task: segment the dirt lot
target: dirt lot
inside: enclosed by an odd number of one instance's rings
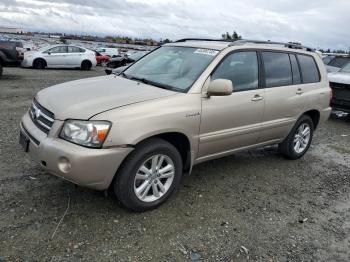
[[[28,158],[17,143],[20,119],[27,109],[35,93],[44,87],[74,79],[103,75],[101,68],[86,72],[75,70],[40,70],[6,68],[0,83],[0,128],[0,260],[57,261],[77,260],[126,261],[180,261],[201,259],[207,261],[350,261],[350,120],[346,118],[332,118],[316,132],[312,148],[302,160],[287,161],[278,154],[275,147],[249,151],[196,166],[191,176],[185,178],[177,194],[156,210],[144,213],[131,213],[119,207],[113,195],[105,197],[102,192],[81,188],[75,188],[72,184],[48,174]],[[69,210],[52,239],[55,229],[66,210],[69,198]]]

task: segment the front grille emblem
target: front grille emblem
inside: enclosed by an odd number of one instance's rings
[[[36,108],[34,109],[35,111],[33,115],[34,120],[35,119],[39,118],[41,114],[41,110]]]

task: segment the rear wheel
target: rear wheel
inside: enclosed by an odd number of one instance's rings
[[[46,66],[46,61],[42,59],[37,59],[35,60],[34,60],[33,64],[33,68],[38,69],[44,69]]]
[[[108,61],[105,60],[101,61],[100,65],[104,67],[106,67],[107,63],[107,62]]]
[[[279,150],[283,155],[289,159],[297,159],[301,157],[306,153],[310,146],[312,141],[314,128],[313,122],[311,118],[306,115],[302,115],[298,120],[288,136],[279,146]]]
[[[139,145],[135,149],[123,164],[114,181],[114,191],[119,201],[127,208],[134,211],[145,211],[156,207],[166,201],[178,186],[180,182],[182,174],[182,160],[180,155],[176,148],[171,144],[161,139],[151,139]]]
[[[81,69],[84,70],[90,70],[92,66],[92,63],[90,61],[86,60],[84,60],[81,64]]]

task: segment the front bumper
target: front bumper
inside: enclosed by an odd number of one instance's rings
[[[28,153],[34,160],[38,162],[50,173],[82,186],[100,190],[107,189],[111,183],[116,172],[124,159],[134,148],[125,148],[91,149],[76,145],[56,137],[50,137],[51,131],[55,134],[55,130],[51,130],[48,136],[37,127],[32,121],[27,112],[22,118],[21,127],[21,131],[29,140]],[[55,121],[53,128],[57,130],[64,123],[61,121]]]

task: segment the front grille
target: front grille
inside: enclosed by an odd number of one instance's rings
[[[54,122],[54,114],[42,106],[34,99],[29,110],[30,116],[34,124],[40,129],[47,134],[48,134]]]

